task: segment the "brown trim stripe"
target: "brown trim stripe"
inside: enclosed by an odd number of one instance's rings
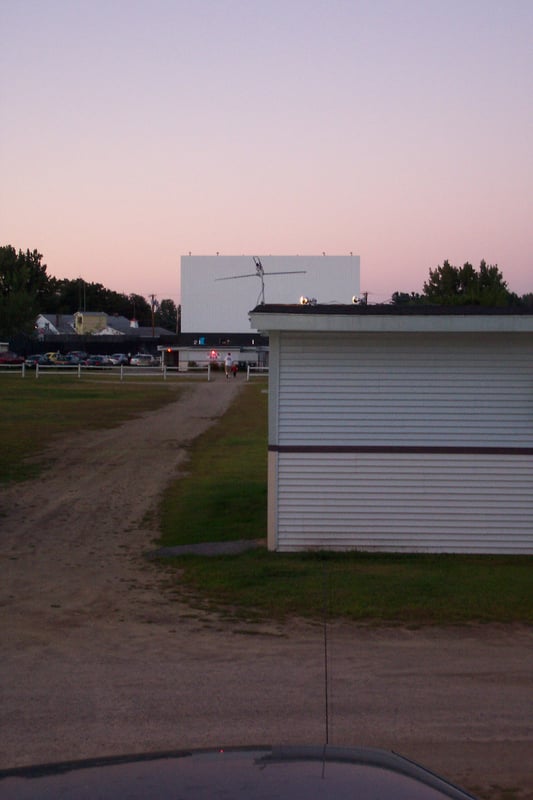
[[[497,455],[528,456],[533,455],[533,447],[505,447],[483,446],[436,446],[384,445],[374,446],[342,445],[268,445],[268,452],[291,453],[349,453],[372,454],[448,454],[471,455]]]

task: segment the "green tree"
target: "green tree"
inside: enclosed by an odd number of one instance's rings
[[[477,271],[468,261],[461,267],[452,266],[447,260],[433,270],[429,270],[429,279],[424,283],[423,295],[427,302],[432,304],[451,305],[509,306],[514,301],[515,297],[508,289],[502,274],[497,265],[487,265],[483,259]]]
[[[157,325],[173,332],[177,332],[178,318],[178,309],[175,303],[172,299],[163,299],[158,305],[155,315],[156,326]]]
[[[143,296],[115,292],[98,283],[89,282],[80,277],[75,279],[58,279],[47,274],[47,267],[42,262],[42,255],[35,250],[17,251],[10,245],[0,247],[0,336],[7,339],[18,333],[31,333],[34,329],[36,319],[39,313],[73,314],[77,311],[99,311],[136,320],[141,326],[150,327],[152,323],[152,306]],[[180,310],[171,299],[164,299],[160,303],[154,302],[155,324],[175,332],[179,326]]]
[[[418,293],[412,292],[409,293],[405,292],[395,292],[392,296],[392,301],[391,301],[393,305],[419,305],[425,303],[424,297]]]
[[[147,326],[151,324],[151,310],[150,306],[144,297],[134,294],[128,295],[111,290],[99,283],[86,281],[82,278],[54,280],[53,289],[49,294],[46,307],[39,309],[43,312],[73,314],[78,311],[101,311],[111,315],[119,315],[138,320],[140,324]]]
[[[129,313],[124,315],[136,320],[140,326],[150,327],[152,323],[152,309],[150,303],[142,296],[135,294],[130,294],[128,297],[128,301]]]
[[[34,328],[36,317],[51,290],[51,283],[46,271],[47,267],[42,262],[42,255],[35,250],[17,251],[10,245],[0,247],[0,336],[7,338],[17,333],[30,333]]]

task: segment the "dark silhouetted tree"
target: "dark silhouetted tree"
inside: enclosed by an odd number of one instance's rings
[[[422,304],[426,302],[423,296],[418,293],[413,292],[409,293],[403,292],[393,292],[391,303],[395,305],[418,305]]]
[[[178,320],[178,310],[175,302],[171,299],[163,299],[158,305],[155,315],[156,326],[157,325],[173,332],[177,332]]]
[[[487,265],[485,261],[481,261],[478,271],[468,261],[461,267],[455,267],[446,260],[443,265],[429,271],[429,279],[424,283],[423,294],[427,301],[432,304],[451,305],[509,306],[513,300],[513,296],[508,290],[507,285],[497,265]]]
[[[42,262],[42,255],[35,250],[17,251],[10,245],[0,247],[0,336],[7,338],[17,333],[29,333],[34,329],[36,317],[51,290],[51,283],[46,271],[47,267]]]
[[[525,307],[527,294],[522,298],[509,291],[502,274],[497,265],[488,265],[483,259],[477,271],[468,261],[461,267],[453,266],[446,259],[441,266],[429,270],[429,278],[424,284],[422,293],[394,292],[391,302],[395,305],[418,305],[422,304],[506,307],[510,306]]]

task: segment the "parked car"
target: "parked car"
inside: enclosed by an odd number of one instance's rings
[[[76,356],[70,355],[60,355],[56,357],[55,362],[56,365],[65,366],[76,366],[81,362]]]
[[[53,363],[43,354],[34,354],[29,356],[25,360],[25,364],[26,368],[31,368],[35,369],[37,365],[40,366],[48,366]]]
[[[68,355],[77,358],[79,362],[83,362],[88,358],[88,354],[84,351],[79,351],[75,350],[73,351],[69,351]]]
[[[0,353],[0,364],[11,365],[15,365],[24,363],[24,357],[18,355],[12,351],[5,351]]]
[[[112,364],[116,366],[127,365],[129,364],[129,360],[127,355],[123,353],[113,353],[109,358]]]
[[[131,358],[130,364],[134,366],[155,366],[159,364],[159,361],[150,354],[145,354],[139,353]]]
[[[111,362],[107,356],[99,355],[92,355],[87,358],[85,362],[84,362],[86,366],[93,367],[100,367],[111,366]]]
[[[50,351],[44,354],[51,362],[55,362],[56,360],[61,354],[59,351]]]

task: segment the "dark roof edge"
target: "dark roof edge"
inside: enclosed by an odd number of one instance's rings
[[[533,316],[533,308],[524,308],[515,306],[503,307],[457,305],[436,305],[424,304],[418,305],[364,304],[318,304],[314,305],[290,304],[263,304],[255,307],[248,313],[281,314],[320,315],[378,316],[528,316]]]

